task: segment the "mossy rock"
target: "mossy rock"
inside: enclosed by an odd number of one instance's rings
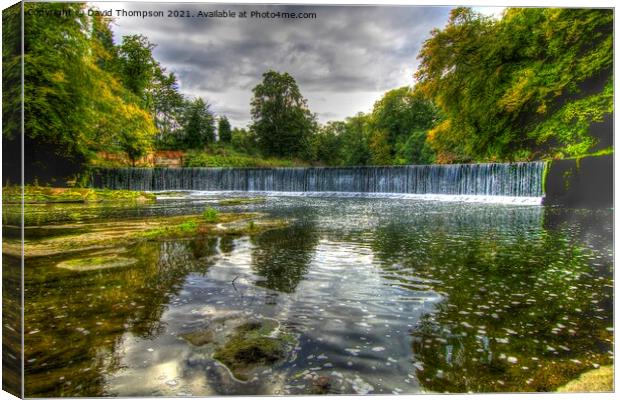
[[[179,336],[191,344],[195,346],[202,346],[211,343],[215,340],[215,336],[213,331],[209,329],[203,329],[192,332],[186,333]]]
[[[67,269],[74,271],[88,271],[123,267],[135,264],[138,260],[133,258],[119,257],[116,255],[110,255],[106,256],[97,256],[85,258],[77,258],[64,261],[57,264],[57,267]]]
[[[557,389],[558,392],[613,392],[613,379],[614,377],[613,366],[604,366],[594,370],[583,373],[576,379],[569,382],[565,385]]]
[[[222,199],[218,201],[218,205],[223,206],[243,205],[252,204],[262,204],[266,202],[266,197],[255,197],[253,198],[240,198]]]
[[[279,331],[279,324],[273,320],[264,319],[247,322],[237,327],[234,333],[230,335],[224,345],[216,349],[214,358],[225,365],[237,379],[245,381],[249,378],[249,374],[257,368],[264,366],[269,366],[285,359],[291,348],[292,337]]]

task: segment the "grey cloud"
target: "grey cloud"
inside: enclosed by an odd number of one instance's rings
[[[151,42],[156,43],[155,56],[168,70],[178,75],[183,92],[204,94],[212,103],[219,104],[229,91],[248,91],[260,81],[262,73],[269,69],[289,72],[296,79],[304,96],[311,100],[316,92],[350,93],[351,102],[356,102],[356,92],[378,92],[413,83],[411,74],[417,65],[416,55],[433,28],[445,26],[450,9],[446,7],[362,6],[307,6],[133,3],[116,4],[101,3],[103,8],[162,10],[173,9],[195,11],[230,10],[238,12],[244,10],[295,12],[316,12],[317,18],[313,20],[298,20],[167,18],[159,19],[117,18],[114,29],[118,41],[123,34],[139,33],[148,37]],[[249,118],[249,104],[229,104],[225,107],[237,123],[244,124]],[[319,113],[319,120],[347,117],[337,109]],[[372,104],[360,104],[359,110],[368,109]]]

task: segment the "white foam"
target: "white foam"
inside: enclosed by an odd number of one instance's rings
[[[257,195],[271,197],[328,197],[351,198],[364,198],[397,199],[448,202],[475,203],[504,204],[519,205],[541,205],[544,197],[525,197],[503,196],[481,195],[463,195],[441,194],[420,194],[398,193],[371,193],[349,192],[290,192],[258,191],[186,191],[188,196],[197,197],[224,195],[237,195],[242,194]],[[167,199],[171,199],[171,197],[161,197]]]

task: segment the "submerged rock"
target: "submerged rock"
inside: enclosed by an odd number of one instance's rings
[[[281,332],[277,321],[268,319],[248,321],[236,327],[233,334],[229,335],[225,343],[216,349],[213,357],[227,367],[236,378],[244,381],[248,379],[256,368],[272,365],[279,361],[284,360],[292,349],[292,336]]]
[[[76,258],[63,261],[57,264],[57,267],[77,271],[88,271],[123,267],[135,264],[138,260],[134,258],[120,257],[116,255],[104,255],[102,256],[97,256],[85,258]]]
[[[202,346],[213,342],[215,338],[214,332],[209,329],[200,330],[183,334],[179,336],[184,339],[191,344],[195,346]]]

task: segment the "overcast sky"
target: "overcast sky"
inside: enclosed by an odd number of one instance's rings
[[[198,10],[207,11],[221,10],[248,11],[247,18],[166,18],[116,17],[113,27],[117,42],[123,35],[140,33],[158,46],[154,51],[155,58],[169,71],[173,71],[178,77],[182,93],[193,97],[198,96],[208,101],[216,114],[228,116],[234,127],[245,127],[250,121],[250,109],[251,89],[261,81],[262,74],[269,69],[290,73],[296,80],[311,109],[322,123],[369,111],[385,91],[405,85],[413,85],[413,74],[418,64],[416,56],[424,40],[428,39],[431,29],[445,26],[451,7],[359,6],[280,6],[197,4],[127,3],[91,3],[101,9],[156,10],[187,10],[194,15]],[[249,11],[304,12],[316,12],[316,19],[267,19],[249,18]],[[498,12],[491,9],[487,13]]]

